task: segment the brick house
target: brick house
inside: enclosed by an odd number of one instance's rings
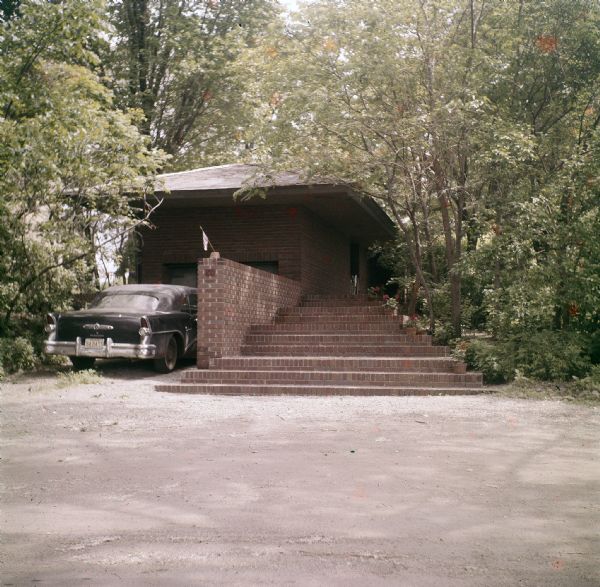
[[[395,232],[393,223],[376,203],[357,197],[350,189],[321,180],[307,184],[295,173],[282,173],[269,178],[257,178],[257,167],[246,165],[227,165],[161,176],[162,188],[170,190],[153,217],[155,229],[144,231],[139,274],[142,281],[198,285],[198,340],[197,369],[184,371],[181,382],[159,384],[157,390],[183,393],[349,395],[463,394],[480,392],[481,374],[465,372],[466,366],[450,356],[448,347],[433,346],[431,336],[409,327],[385,305],[364,295],[369,282],[368,246],[375,241],[393,238]],[[233,199],[234,191],[247,184],[265,189],[266,197],[256,197],[244,202]],[[202,250],[201,224],[215,248],[214,252]],[[351,276],[358,276],[358,291],[351,291]]]
[[[168,190],[163,203],[155,212],[152,219],[156,228],[143,233],[143,246],[138,267],[138,280],[150,283],[175,283],[195,286],[198,259],[209,256],[203,251],[200,224],[204,228],[216,250],[225,258],[299,281],[304,293],[348,293],[351,275],[358,275],[360,289],[366,289],[368,282],[367,248],[375,241],[393,238],[395,231],[392,221],[375,202],[359,197],[346,187],[315,180],[309,185],[296,174],[283,172],[271,178],[257,177],[257,166],[233,164],[162,175],[159,180],[158,193]],[[265,187],[266,198],[256,196],[248,201],[234,200],[233,193],[244,185]]]
[[[244,335],[251,324],[268,323],[280,308],[295,305],[307,294],[346,295],[351,291],[351,276],[358,276],[358,292],[365,292],[369,282],[368,248],[374,241],[392,239],[396,230],[390,219],[375,202],[356,196],[348,187],[314,179],[309,185],[296,173],[280,173],[270,177],[259,177],[257,166],[234,164],[161,175],[156,193],[164,193],[164,201],[151,217],[155,228],[144,230],[136,274],[139,282],[197,285],[199,293],[199,336],[198,365],[206,365],[209,358],[234,355],[239,352]],[[264,197],[256,196],[246,201],[234,198],[234,193],[243,186],[262,188]],[[210,251],[203,251],[201,225],[221,258],[209,259]]]

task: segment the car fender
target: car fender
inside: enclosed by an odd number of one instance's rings
[[[164,357],[166,353],[168,342],[172,336],[176,336],[179,352],[180,356],[184,353],[182,334],[177,330],[166,330],[159,332],[153,332],[150,338],[150,342],[156,345],[156,357]]]

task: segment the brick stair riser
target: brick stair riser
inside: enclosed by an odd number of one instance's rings
[[[406,345],[410,344],[425,345],[431,344],[431,337],[427,335],[416,335],[412,336],[399,334],[383,333],[385,334],[269,334],[255,334],[247,335],[244,343],[248,345],[255,344],[272,344],[276,345],[291,344],[302,344],[306,345],[319,344],[363,344],[367,343],[374,344],[389,344]]]
[[[229,370],[269,370],[320,371],[328,370],[337,371],[360,371],[365,372],[372,371],[383,372],[412,371],[428,373],[452,373],[457,362],[453,359],[424,359],[366,358],[351,359],[342,357],[332,358],[310,357],[305,358],[287,357],[238,357],[230,358],[212,359],[211,364],[211,369]],[[183,375],[186,377],[188,372]]]
[[[254,325],[250,327],[248,334],[269,333],[289,334],[300,333],[312,333],[331,334],[347,332],[356,334],[373,333],[401,333],[402,329],[399,323],[395,322],[383,323],[362,323],[359,325],[347,322],[325,323],[316,321],[311,323],[279,323],[263,325]]]
[[[392,388],[357,387],[301,386],[257,385],[258,386],[228,385],[219,386],[212,384],[162,384],[157,386],[155,390],[163,392],[218,395],[282,395],[305,396],[407,396],[450,395],[471,395],[480,393],[484,390],[478,388],[417,388]]]
[[[356,325],[358,328],[364,324],[380,324],[384,325],[391,324],[395,324],[397,328],[402,325],[398,318],[390,315],[379,315],[375,316],[363,315],[353,315],[349,314],[345,315],[328,315],[316,314],[314,315],[299,316],[293,315],[287,315],[277,316],[274,320],[276,324],[310,324],[315,322],[329,325],[330,324],[344,323]]]
[[[397,357],[410,356],[448,356],[448,350],[444,347],[408,345],[404,346],[394,345],[359,345],[355,346],[349,345],[242,345],[241,354],[247,356],[272,356],[350,356],[355,357],[368,356]]]
[[[183,378],[183,382],[210,382],[220,384],[285,384],[370,386],[384,387],[391,386],[443,386],[454,387],[482,385],[481,377],[472,373],[463,374],[443,373],[416,373],[337,372],[330,371],[250,371],[199,370],[188,372]]]
[[[333,308],[346,308],[350,310],[355,309],[359,311],[364,308],[380,308],[384,307],[381,301],[362,303],[343,302],[339,303],[311,302],[304,302],[296,307],[300,309],[321,309],[326,312]]]
[[[355,317],[356,316],[389,316],[393,315],[391,310],[382,306],[374,306],[338,307],[334,306],[330,307],[300,307],[287,308],[283,309],[278,312],[278,316],[292,316],[309,317],[314,315],[333,316],[343,315]]]
[[[365,302],[374,301],[372,297],[370,297],[366,294],[349,295],[340,295],[332,296],[328,294],[306,294],[302,296],[301,303],[308,302],[316,302],[335,303],[339,304],[346,302],[364,304]]]

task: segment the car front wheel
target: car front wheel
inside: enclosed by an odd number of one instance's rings
[[[175,368],[178,357],[178,349],[177,342],[174,336],[171,336],[168,342],[164,357],[161,357],[154,360],[154,367],[157,372],[164,373],[169,373]]]

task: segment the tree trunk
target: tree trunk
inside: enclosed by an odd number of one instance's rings
[[[409,316],[414,316],[416,313],[416,306],[418,298],[418,292],[420,288],[419,280],[415,280],[411,286],[408,298],[407,312]]]

